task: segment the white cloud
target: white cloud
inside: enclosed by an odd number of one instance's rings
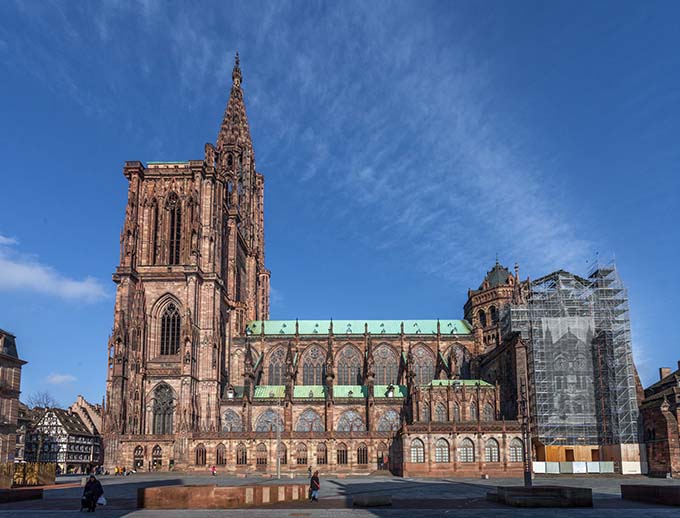
[[[47,383],[57,385],[61,384],[65,384],[74,382],[77,378],[75,376],[68,374],[62,374],[52,373],[47,376],[46,381]]]
[[[0,234],[0,246],[7,246],[14,245],[18,244],[18,242],[15,238],[9,237],[4,236]]]
[[[0,291],[25,291],[45,294],[71,300],[95,301],[106,297],[107,293],[102,284],[97,280],[91,277],[87,277],[81,280],[71,278],[60,273],[50,266],[40,263],[34,258],[19,254],[7,246],[18,243],[15,239],[0,236],[0,245],[8,245],[0,248]]]

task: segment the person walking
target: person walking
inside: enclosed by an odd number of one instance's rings
[[[310,501],[314,502],[318,502],[318,492],[320,489],[319,473],[317,469],[314,473],[310,481]]]
[[[86,507],[88,512],[94,512],[96,508],[97,502],[104,492],[101,484],[94,475],[90,475],[88,482],[86,483],[81,501],[81,510]]]

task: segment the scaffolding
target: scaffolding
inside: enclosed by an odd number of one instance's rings
[[[502,323],[505,332],[519,332],[528,347],[529,396],[534,437],[544,445],[617,444],[638,442],[638,416],[627,293],[614,264],[595,264],[586,278],[561,270],[532,282],[526,304],[512,305],[504,312]]]

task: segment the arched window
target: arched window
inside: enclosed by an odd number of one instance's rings
[[[435,462],[442,463],[449,463],[449,443],[445,439],[441,438],[436,441],[435,447]]]
[[[347,446],[343,443],[339,443],[341,444],[338,444],[336,449],[337,457],[337,464],[340,465],[345,465],[348,463]]]
[[[499,449],[499,443],[495,439],[491,438],[491,439],[487,440],[485,444],[485,462],[500,462]]]
[[[316,456],[316,461],[317,465],[323,465],[327,464],[327,449],[325,443],[320,443],[317,445]]]
[[[159,469],[162,467],[162,450],[160,446],[159,445],[155,445],[152,451],[152,467],[154,470]]]
[[[174,302],[169,302],[163,311],[161,318],[160,355],[173,355],[178,354],[180,345],[181,316],[178,308]]]
[[[226,465],[227,461],[226,448],[224,444],[219,444],[216,449],[216,464],[219,465]]]
[[[478,418],[478,413],[477,406],[473,401],[470,405],[470,411],[469,420],[477,420]]]
[[[222,423],[224,432],[243,432],[243,425],[241,415],[231,409],[227,409],[224,414]]]
[[[172,192],[168,197],[166,207],[169,212],[169,265],[175,265],[180,264],[181,236],[181,206],[180,201],[176,193]]]
[[[263,443],[259,443],[256,448],[256,465],[262,467],[267,465],[267,446]]]
[[[368,450],[367,446],[363,443],[360,443],[360,444],[357,449],[357,463],[360,465],[364,465],[368,464]]]
[[[296,457],[298,465],[306,465],[308,462],[307,451],[307,447],[305,443],[298,443],[296,449]]]
[[[483,309],[478,312],[479,321],[482,328],[488,327],[487,326],[487,321],[486,314]]]
[[[429,403],[425,402],[421,402],[421,421],[424,422],[430,422],[431,418],[430,413],[430,408]]]
[[[257,418],[255,430],[257,432],[267,432],[274,431],[272,432],[283,431],[283,422],[281,416],[275,411],[271,409],[267,409]]]
[[[354,410],[350,410],[343,412],[338,420],[337,429],[338,432],[365,431],[366,427],[364,422],[360,415]]]
[[[134,451],[133,464],[135,470],[143,468],[144,464],[144,451],[142,446],[137,446]]]
[[[355,347],[349,346],[345,346],[339,354],[338,359],[338,385],[362,385],[361,374],[361,360],[359,352]]]
[[[206,464],[206,450],[204,445],[203,444],[199,444],[196,448],[195,453],[195,464],[201,466]]]
[[[453,417],[454,421],[460,421],[461,419],[460,407],[459,404],[455,403],[453,406]]]
[[[484,404],[483,417],[484,421],[493,421],[495,418],[495,411],[492,405],[488,403]]]
[[[397,355],[391,347],[385,344],[382,344],[376,348],[374,354],[375,366],[376,384],[382,385],[397,384],[398,368],[398,362]]]
[[[285,385],[285,354],[283,348],[280,347],[271,354],[268,369],[268,385]]]
[[[523,449],[523,444],[521,440],[515,437],[510,443],[510,450],[509,452],[510,462],[523,462],[524,458]]]
[[[434,376],[434,358],[431,352],[425,346],[420,346],[415,349],[414,356],[414,364],[415,380],[417,385],[425,385],[431,382]]]
[[[492,324],[496,324],[498,321],[498,312],[496,307],[492,305],[489,309],[491,321]]]
[[[155,200],[154,201],[151,208],[152,214],[152,240],[150,244],[151,260],[151,264],[155,265],[158,261],[158,246],[159,224],[159,213],[157,204]]]
[[[231,153],[230,152],[227,156],[227,167],[230,168],[233,166],[233,157]]]
[[[286,465],[287,463],[287,449],[285,444],[281,442],[279,442],[279,452],[280,464],[282,465]]]
[[[410,453],[411,451],[411,463],[422,463],[425,461],[424,450],[424,445],[421,440],[417,438],[413,440],[412,439]]]
[[[377,464],[378,470],[387,470],[389,467],[389,449],[386,443],[382,442],[378,444],[377,453]]]
[[[247,465],[248,460],[247,457],[247,448],[244,443],[239,443],[236,450],[236,465]]]
[[[468,438],[466,438],[462,441],[458,450],[459,454],[459,461],[463,463],[470,463],[475,461],[474,443]]]
[[[324,381],[323,377],[324,373],[324,355],[322,350],[317,346],[313,346],[304,354],[303,365],[303,385],[323,385]]]
[[[174,399],[171,387],[165,383],[161,383],[154,389],[153,402],[153,421],[152,426],[154,434],[173,434]]]
[[[397,431],[400,425],[400,421],[399,414],[394,410],[386,410],[381,416],[378,420],[377,425],[377,431],[387,432],[388,431]]]
[[[295,431],[300,432],[307,432],[311,431],[316,432],[323,432],[325,429],[320,415],[314,409],[306,409],[301,413],[296,425]]]
[[[447,421],[447,412],[446,408],[444,404],[440,402],[436,405],[435,410],[435,421],[439,422],[443,422]]]

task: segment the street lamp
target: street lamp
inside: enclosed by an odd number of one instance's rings
[[[522,434],[524,444],[523,451],[524,487],[532,487],[532,481],[530,447],[529,415],[528,402],[526,396],[525,386],[523,382],[520,391],[520,398],[519,402]]]

